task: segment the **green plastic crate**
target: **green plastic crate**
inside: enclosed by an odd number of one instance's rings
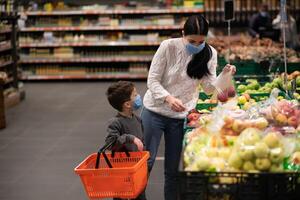
[[[265,68],[261,66],[262,65],[251,60],[247,61],[235,61],[230,64],[237,66],[236,67],[236,75],[264,75],[268,74],[268,70]]]
[[[199,92],[199,99],[204,101],[204,100],[212,98],[211,97],[211,95],[208,95],[204,92]]]
[[[287,72],[290,73],[291,73],[297,70],[300,71],[300,63],[287,63]],[[276,67],[276,66],[271,69],[271,72],[277,72],[279,69],[279,72],[284,72],[285,70],[284,63],[279,63],[276,65],[280,67]]]
[[[196,108],[198,111],[205,110],[211,111],[212,109],[218,105],[219,104],[209,103],[198,103],[196,106]]]

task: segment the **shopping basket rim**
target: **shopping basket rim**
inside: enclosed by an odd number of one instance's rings
[[[138,153],[143,154],[142,158],[133,166],[132,167],[106,168],[100,168],[96,169],[96,168],[85,169],[81,169],[82,166],[86,164],[87,161],[97,156],[97,153],[93,153],[88,156],[79,164],[74,168],[74,172],[79,175],[81,175],[93,172],[96,173],[96,172],[107,171],[108,169],[112,171],[125,172],[129,173],[137,171],[135,170],[139,168],[140,168],[145,161],[146,163],[150,155],[148,151],[142,151],[140,152],[128,152],[131,153],[137,154]],[[117,152],[115,153],[119,153],[121,152]],[[108,153],[108,155],[110,154],[112,153]]]

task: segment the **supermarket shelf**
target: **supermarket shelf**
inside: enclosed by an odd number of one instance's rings
[[[15,20],[19,18],[19,16],[17,15],[3,15],[5,16],[1,16],[0,19],[1,20]]]
[[[145,79],[147,78],[147,74],[142,74],[116,73],[112,74],[108,73],[110,74],[101,74],[81,75],[23,75],[21,78],[21,80],[70,80],[75,79],[82,80],[87,79],[85,80],[90,80],[95,79],[93,80],[100,79]]]
[[[26,12],[25,14],[28,16],[52,16],[57,15],[55,16],[70,15],[92,15],[113,14],[178,14],[199,13],[204,12],[204,9],[196,8],[178,8],[164,9],[160,9],[156,8],[158,9],[145,9],[125,10],[80,10],[60,11],[54,11],[50,12],[42,11],[36,11]]]
[[[12,32],[12,29],[10,28],[5,28],[0,30],[0,34],[8,33]]]
[[[82,27],[78,26],[62,27],[33,27],[21,28],[20,32],[30,32],[49,31],[108,31],[127,30],[175,30],[180,29],[183,27],[180,25],[164,25],[166,26],[160,25],[148,25],[146,26],[92,26]]]
[[[11,61],[5,61],[7,62],[0,63],[0,68],[13,64],[13,62]]]
[[[118,57],[117,56],[113,57],[104,57],[82,58],[43,58],[33,57],[27,58],[21,57],[21,63],[25,64],[42,63],[85,63],[104,62],[151,62],[153,56],[144,56],[120,57],[122,56]]]
[[[9,42],[8,44],[0,45],[0,52],[6,51],[12,49],[11,45]]]
[[[20,43],[20,47],[23,48],[29,48],[48,47],[66,47],[64,46],[73,47],[78,47],[97,46],[159,46],[160,44],[160,42],[137,42],[119,41],[113,41],[109,42],[72,42],[54,43]]]
[[[13,82],[15,80],[11,77],[10,77],[6,79],[4,83],[4,84],[8,84]]]

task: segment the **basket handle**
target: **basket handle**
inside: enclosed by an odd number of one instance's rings
[[[106,143],[102,148],[101,147],[97,153],[97,156],[95,168],[98,169],[99,167],[100,156],[101,154],[102,153],[105,160],[107,164],[111,169],[112,167],[112,166],[108,158],[107,159],[107,155],[105,153],[106,150],[112,146],[114,146],[112,145],[116,142],[114,141],[116,140],[112,141],[108,143]]]
[[[113,141],[106,143],[102,148],[101,147],[97,153],[97,156],[95,168],[98,169],[99,167],[100,157],[102,152],[104,158],[106,162],[109,167],[109,168],[113,168],[113,165],[112,167],[111,163],[108,158],[105,152],[106,150],[113,146],[116,141],[117,140],[113,140]],[[130,157],[130,154],[127,149],[125,149],[125,153],[127,157]],[[114,157],[115,153],[115,151],[112,151],[112,158]]]

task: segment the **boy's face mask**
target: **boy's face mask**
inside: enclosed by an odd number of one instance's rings
[[[197,46],[190,43],[187,43],[186,46],[187,51],[191,54],[196,54],[202,51],[205,47],[205,41],[203,42],[199,45]]]
[[[142,107],[142,100],[140,95],[137,95],[134,100],[133,103],[133,107],[132,105],[133,109],[133,110],[137,110]]]

